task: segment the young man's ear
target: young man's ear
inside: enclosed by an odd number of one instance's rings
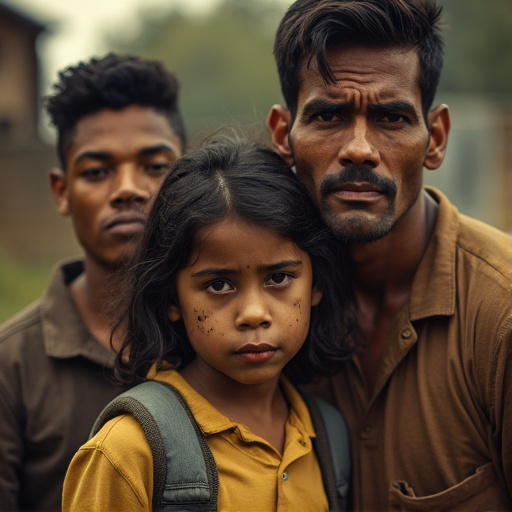
[[[168,317],[171,322],[175,322],[181,319],[181,311],[179,307],[171,304],[169,307],[168,312]]]
[[[440,105],[428,114],[428,124],[430,131],[430,141],[425,155],[424,164],[425,168],[432,170],[437,169],[442,163],[445,156],[449,131],[450,131],[451,123],[448,106],[444,105]]]
[[[279,105],[274,105],[271,110],[267,119],[267,125],[271,135],[272,145],[273,149],[283,158],[290,167],[294,166],[293,154],[289,142],[289,136],[292,121],[290,112],[285,108]]]
[[[311,296],[311,306],[315,306],[319,304],[320,303],[323,296],[323,292],[316,286],[313,286]]]
[[[67,183],[66,174],[61,168],[54,168],[49,175],[50,186],[51,192],[59,214],[65,216],[69,215],[69,204]]]

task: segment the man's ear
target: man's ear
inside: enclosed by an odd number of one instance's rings
[[[323,296],[323,292],[316,286],[313,286],[311,296],[311,306],[315,306],[319,304]]]
[[[51,192],[59,214],[65,216],[69,215],[69,203],[66,172],[59,168],[54,168],[49,175],[50,186]]]
[[[181,319],[181,311],[179,307],[171,304],[169,307],[168,312],[168,317],[171,322],[175,322]]]
[[[292,121],[290,111],[279,105],[274,105],[271,110],[267,119],[267,125],[270,131],[273,149],[283,158],[290,167],[294,166],[293,154],[289,142],[289,136]]]
[[[451,123],[448,106],[444,105],[440,105],[428,114],[428,124],[430,131],[430,138],[429,145],[425,154],[424,165],[428,170],[436,170],[442,163],[445,156],[449,131],[450,131]]]

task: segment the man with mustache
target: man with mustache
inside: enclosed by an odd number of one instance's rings
[[[112,319],[105,307],[116,298],[115,276],[131,258],[144,225],[151,197],[176,159],[182,155],[187,140],[178,104],[179,85],[176,77],[159,62],[135,57],[110,54],[66,69],[60,73],[54,95],[45,99],[45,106],[57,130],[60,167],[50,173],[50,187],[60,214],[71,218],[77,238],[84,251],[84,258],[59,264],[43,297],[3,325],[0,334],[0,510],[60,510],[63,479],[70,460],[87,438],[94,421],[101,410],[121,390],[107,380],[113,364],[110,337]]]
[[[440,191],[422,186],[422,169],[435,170],[442,164],[451,122],[447,105],[432,106],[442,67],[443,44],[439,26],[441,10],[434,0],[297,0],[287,11],[277,31],[274,51],[287,108],[275,105],[267,118],[275,149],[294,167],[337,238],[346,244],[350,259],[353,291],[360,329],[367,345],[334,377],[316,390],[338,405],[349,425],[353,450],[353,507],[357,510],[458,510],[512,510],[512,368],[511,272],[508,256],[509,241],[503,232],[460,214]]]

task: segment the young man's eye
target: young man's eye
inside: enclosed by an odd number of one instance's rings
[[[104,178],[108,175],[109,171],[107,168],[90,168],[88,169],[87,169],[82,172],[82,176],[87,179],[93,181],[100,180]]]
[[[216,294],[226,293],[233,290],[234,289],[230,283],[226,281],[222,280],[218,280],[210,282],[206,288],[207,291],[211,293]]]
[[[271,275],[270,275],[266,282],[266,286],[283,286],[289,283],[293,278],[290,274],[286,273],[275,273]]]
[[[155,162],[145,165],[145,168],[146,172],[157,174],[165,173],[169,171],[172,167],[173,163],[168,161],[163,161],[161,162]]]

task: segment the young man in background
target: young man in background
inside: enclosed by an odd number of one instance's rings
[[[107,380],[113,361],[110,343],[112,317],[106,313],[108,306],[115,298],[115,276],[131,258],[144,225],[151,197],[172,165],[184,152],[186,141],[185,131],[178,105],[179,82],[160,62],[133,57],[110,54],[66,69],[60,73],[54,95],[45,99],[45,106],[57,130],[60,167],[50,173],[50,187],[60,214],[71,218],[76,236],[84,251],[84,258],[59,264],[43,297],[1,326],[0,333],[0,510],[56,510],[60,508],[62,485],[68,464],[77,450],[87,439],[94,420],[105,405],[121,391]]]

